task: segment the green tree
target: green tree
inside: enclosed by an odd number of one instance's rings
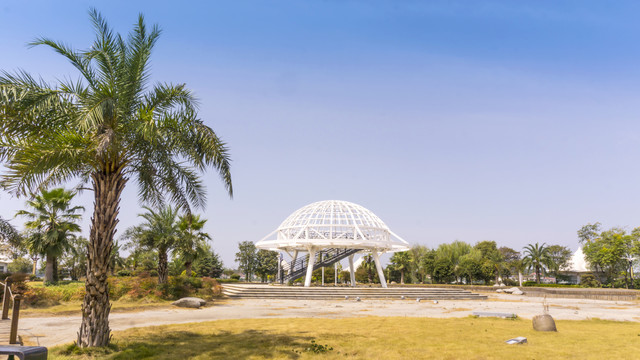
[[[65,80],[53,86],[24,72],[0,75],[0,160],[5,162],[7,171],[2,177],[3,185],[15,194],[25,194],[35,189],[78,179],[84,184],[91,182],[94,198],[94,206],[89,239],[86,293],[82,309],[82,320],[77,341],[79,347],[108,345],[110,337],[108,317],[110,311],[108,285],[109,261],[119,210],[121,195],[128,180],[137,181],[140,200],[155,205],[162,204],[166,198],[188,212],[192,206],[204,208],[206,195],[200,176],[206,168],[213,167],[219,172],[230,195],[232,190],[228,149],[215,133],[198,118],[195,97],[184,85],[160,84],[150,87],[150,54],[160,34],[158,26],[148,29],[142,15],[127,38],[115,33],[96,10],[91,10],[90,16],[96,32],[95,41],[88,50],[75,50],[63,43],[44,38],[37,39],[30,45],[47,45],[67,59],[79,73],[79,80]]]
[[[277,273],[278,259],[278,253],[274,251],[262,250],[258,250],[256,254],[256,262],[255,273],[260,277],[262,282],[266,282],[269,275],[274,275]]]
[[[553,268],[554,266],[553,261],[550,256],[549,249],[544,242],[541,246],[537,243],[534,245],[530,244],[525,247],[523,253],[524,255],[523,260],[523,264],[530,269],[532,268],[535,270],[537,283],[540,284],[540,275],[542,270]]]
[[[430,251],[428,247],[420,245],[415,245],[411,247],[411,251],[413,256],[413,262],[412,271],[414,272],[416,281],[421,283],[425,282],[426,277],[428,273],[425,268],[423,259]]]
[[[476,279],[484,278],[483,266],[484,260],[481,251],[476,248],[472,248],[470,252],[464,255],[460,258],[459,265],[461,274],[468,279],[468,284],[472,284],[475,278]]]
[[[524,271],[522,263],[521,256],[520,252],[508,247],[501,247],[497,250],[499,250],[504,261],[505,267],[505,271],[509,276],[513,274],[517,274],[518,276],[519,285],[522,286],[522,271]]]
[[[19,210],[15,216],[23,216],[29,220],[25,223],[25,228],[31,230],[29,238],[27,239],[30,250],[34,253],[40,254],[46,257],[46,265],[44,282],[49,283],[58,282],[57,265],[57,259],[71,248],[71,239],[75,233],[81,231],[77,222],[82,217],[78,212],[85,209],[79,206],[71,206],[71,202],[76,193],[61,188],[57,188],[49,191],[44,190],[26,203],[29,210]]]
[[[362,267],[366,273],[367,277],[367,282],[370,283],[374,283],[374,279],[376,275],[376,269],[375,262],[372,255],[368,254],[363,257],[363,261],[360,265],[361,269]]]
[[[257,250],[254,243],[251,241],[245,241],[238,244],[239,251],[235,255],[235,260],[239,265],[239,269],[245,273],[245,281],[251,281],[251,275],[254,274],[257,262]]]
[[[210,235],[202,231],[207,220],[201,219],[199,215],[192,214],[188,214],[179,217],[178,226],[179,235],[178,240],[174,249],[174,253],[181,259],[184,265],[186,276],[191,278],[192,265],[194,261],[207,253],[207,241],[211,239]]]
[[[640,229],[635,229],[629,234],[623,229],[615,227],[601,232],[600,223],[586,225],[577,232],[583,246],[583,250],[585,258],[596,271],[600,271],[605,274],[608,283],[612,284],[619,272],[624,272],[626,286],[629,287],[629,280],[633,281],[633,259],[637,254],[636,249],[637,249],[640,236]]]
[[[8,264],[8,272],[13,273],[23,273],[27,274],[31,272],[32,270],[32,262],[28,259],[21,257],[15,259],[14,258],[12,262]]]
[[[573,253],[568,247],[559,245],[548,245],[549,254],[552,265],[551,272],[556,278],[556,282],[560,271],[568,267]]]
[[[214,278],[219,278],[222,274],[224,269],[222,260],[218,254],[207,244],[205,247],[206,250],[203,256],[199,257],[194,261],[193,266],[194,271],[198,274]]]
[[[129,241],[131,246],[146,249],[155,249],[158,253],[158,263],[157,267],[159,284],[165,284],[168,280],[168,252],[174,249],[178,240],[179,232],[177,219],[178,217],[177,211],[171,206],[164,206],[156,210],[150,208],[145,206],[146,212],[138,215],[143,218],[143,222],[139,225],[131,227],[124,232],[123,239]]]
[[[462,257],[470,252],[472,248],[470,244],[457,240],[449,244],[443,244],[439,245],[436,251],[436,256],[438,260],[442,259],[446,259],[451,266],[451,270],[454,276],[454,280],[458,282],[462,274],[459,264]],[[441,261],[439,264],[441,265],[445,263]],[[438,277],[443,278],[442,275]]]
[[[81,236],[70,238],[70,250],[63,255],[61,262],[65,270],[69,275],[72,280],[77,280],[81,277],[86,276],[86,262],[87,258],[86,256],[87,252],[88,240]]]
[[[482,276],[486,282],[493,278],[496,283],[500,283],[503,273],[506,269],[504,261],[495,241],[480,241],[473,247],[480,251],[482,256]]]
[[[393,254],[390,260],[391,264],[395,270],[400,271],[400,283],[404,285],[405,272],[410,271],[414,263],[413,252],[409,251],[402,252],[397,252]]]

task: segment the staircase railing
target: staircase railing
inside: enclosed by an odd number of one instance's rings
[[[313,267],[314,270],[332,265],[336,262],[341,260],[362,250],[362,249],[326,248],[316,253],[316,260]],[[282,281],[287,282],[295,280],[305,275],[306,274],[309,255],[305,256],[305,257],[296,259],[289,264],[290,271],[286,274],[284,274]]]
[[[4,292],[2,306],[2,320],[5,320],[9,319],[9,314],[10,302],[13,302],[11,317],[11,323],[9,340],[9,344],[18,344],[17,338],[20,304],[22,297],[20,294],[13,294],[10,284],[12,282],[10,278],[7,278],[4,283],[0,281],[0,283],[4,288]]]

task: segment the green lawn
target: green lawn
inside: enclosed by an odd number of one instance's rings
[[[180,359],[389,359],[549,359],[564,358],[587,359],[636,359],[640,353],[640,324],[633,322],[591,321],[557,321],[559,333],[534,332],[530,320],[512,320],[481,318],[432,319],[427,318],[367,317],[342,319],[264,319],[230,320],[132,329],[114,334],[114,350],[94,352],[94,355],[80,354],[69,355],[69,345],[51,349],[51,359]],[[526,336],[529,342],[525,345],[507,345],[503,341],[517,336]],[[309,350],[313,340],[320,345],[327,345],[334,350],[319,354]]]

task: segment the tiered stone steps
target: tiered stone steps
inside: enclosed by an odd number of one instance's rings
[[[319,287],[277,286],[249,284],[223,284],[223,293],[231,298],[281,299],[320,300],[345,299],[346,295],[350,298],[373,299],[401,299],[403,295],[405,299],[442,300],[485,300],[487,296],[474,293],[464,289],[448,288],[404,287],[383,288],[343,287]]]

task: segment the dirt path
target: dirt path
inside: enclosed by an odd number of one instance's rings
[[[431,301],[418,302],[411,300],[364,300],[360,302],[353,300],[318,300],[314,301],[300,300],[229,300],[198,310],[176,308],[126,313],[112,313],[110,317],[111,328],[115,331],[136,327],[230,319],[254,318],[309,317],[340,318],[358,316],[399,316],[422,317],[465,317],[476,311],[509,312],[524,318],[530,318],[542,312],[543,299],[502,294],[491,294],[488,300],[478,301],[441,301],[436,304]],[[595,318],[623,321],[640,321],[640,303],[633,302],[552,298],[547,300],[550,307],[550,313],[555,319],[580,320]],[[80,316],[68,316],[52,317],[20,318],[19,333],[28,344],[50,346],[74,342],[80,323]]]

